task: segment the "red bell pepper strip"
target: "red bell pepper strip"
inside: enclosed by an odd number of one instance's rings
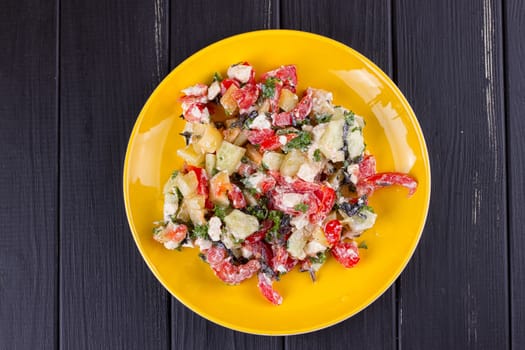
[[[258,272],[258,287],[264,297],[274,305],[280,305],[283,300],[282,296],[275,290],[273,288],[273,280],[268,276],[262,272]]]
[[[360,197],[364,195],[371,196],[375,190],[385,187],[393,185],[399,185],[404,187],[408,189],[408,197],[412,196],[416,192],[418,184],[416,180],[407,174],[394,172],[386,172],[384,173],[378,173],[360,180],[357,186],[357,193]]]

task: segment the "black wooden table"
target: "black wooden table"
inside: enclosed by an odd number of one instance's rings
[[[525,2],[518,0],[396,0],[308,1],[104,0],[3,0],[0,11],[0,349],[470,349],[525,349],[525,237],[524,232],[525,116]],[[133,241],[125,218],[121,183],[124,154],[134,120],[151,91],[170,70],[195,51],[215,41],[234,34],[264,28],[291,28],[319,33],[348,44],[373,60],[393,78],[414,108],[426,137],[432,165],[432,197],[427,224],[415,256],[396,283],[376,302],[356,316],[331,328],[309,334],[289,337],[261,337],[224,329],[192,313],[167,293],[148,270]]]

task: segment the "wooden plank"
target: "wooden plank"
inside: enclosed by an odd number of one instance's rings
[[[244,32],[278,27],[278,1],[274,0],[259,1],[255,0],[240,2],[232,0],[217,2],[211,2],[203,0],[194,1],[173,1],[171,5],[171,67],[173,68],[194,52],[216,41],[232,35]],[[172,297],[172,349],[277,349],[283,347],[283,337],[259,337],[230,330],[210,322],[193,313]],[[194,23],[206,23],[199,27]]]
[[[169,312],[167,294],[146,267],[133,241],[125,218],[122,195],[122,166],[128,138],[135,120],[145,100],[162,77],[167,68],[167,3],[161,0],[151,1],[134,0],[100,1],[62,1],[61,6],[61,104],[61,166],[60,321],[60,346],[64,349],[167,349],[169,345]]]
[[[523,57],[525,57],[525,47],[523,39],[525,32],[525,2],[517,0],[508,0],[504,2],[505,45],[506,69],[505,73],[508,150],[508,158],[509,180],[508,188],[509,218],[510,289],[511,331],[511,348],[516,349],[525,348],[525,293],[525,238],[523,234],[523,227],[525,227],[525,218],[523,214],[523,203],[525,203],[525,185],[523,179],[525,172],[525,141],[522,134],[525,129],[525,121],[522,114],[525,109],[525,69],[523,65]]]
[[[501,4],[499,0],[467,1],[440,1],[401,0],[396,2],[395,12],[396,54],[398,84],[412,104],[425,133],[431,158],[433,186],[428,222],[419,247],[412,262],[401,278],[401,300],[400,305],[401,349],[505,349],[509,347],[508,330],[507,239],[505,150],[502,61]]]
[[[0,41],[2,45],[0,52],[0,196],[0,343],[0,349],[21,349],[54,348],[57,343],[57,190],[57,146],[56,37],[56,3],[52,1],[37,2],[22,0],[12,1],[3,1],[0,13]]]
[[[336,2],[325,0],[317,1],[289,1],[283,2],[281,23],[283,28],[303,30],[325,35],[348,45],[362,53],[372,60],[388,74],[392,74],[391,45],[391,14],[390,1],[384,0]],[[333,327],[314,333],[292,337],[286,339],[286,349],[347,349],[353,347],[367,349],[392,349],[395,345],[396,332],[395,291],[393,286],[381,297],[365,310],[351,318]]]

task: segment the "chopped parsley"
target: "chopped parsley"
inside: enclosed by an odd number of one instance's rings
[[[264,206],[258,205],[256,206],[251,206],[247,208],[247,212],[251,215],[255,216],[258,220],[265,220],[268,215],[268,209]]]
[[[345,111],[344,113],[344,117],[347,124],[353,124],[355,119],[355,115],[354,112],[350,111]]]
[[[286,143],[286,144],[283,148],[284,151],[287,152],[292,149],[296,149],[300,150],[305,151],[310,144],[311,144],[312,140],[310,133],[306,131],[300,131],[297,136]]]
[[[326,123],[330,121],[332,117],[332,115],[330,114],[317,114],[316,113],[315,118],[318,124],[319,123]]]
[[[321,153],[320,149],[316,149],[313,154],[313,157],[316,162],[322,161],[321,160]]]
[[[213,76],[213,81],[222,82],[223,79],[220,73],[216,72],[215,72]]]
[[[179,172],[180,171],[176,170],[171,174],[171,179],[174,179],[178,176]]]
[[[210,236],[208,236],[208,225],[204,224],[206,225],[195,225],[191,231],[190,233],[190,237],[193,239],[201,238],[204,239],[210,239]]]
[[[266,238],[267,241],[270,242],[274,239],[272,238],[278,238],[279,233],[279,229],[281,225],[281,221],[283,217],[283,213],[281,211],[275,210],[271,210],[268,214],[268,219],[273,221],[273,225],[267,233]]]
[[[308,211],[309,207],[308,205],[303,203],[298,203],[300,204],[296,204],[294,207],[295,210],[300,211],[304,213],[306,213]]]
[[[274,77],[268,77],[262,86],[262,97],[265,98],[270,98],[274,97],[276,83],[280,81],[278,78]]]
[[[322,264],[326,261],[327,257],[325,252],[320,252],[314,257],[310,257],[310,259],[311,263],[316,264]]]
[[[358,248],[364,249],[368,249],[368,247],[365,241],[363,241],[359,243]]]
[[[215,205],[213,209],[214,213],[214,215],[218,217],[219,219],[224,220],[224,219],[226,215],[227,208],[216,205]]]
[[[370,206],[366,205],[364,205],[360,208],[360,212],[361,211],[365,210],[370,212],[372,213],[375,213],[374,209]]]

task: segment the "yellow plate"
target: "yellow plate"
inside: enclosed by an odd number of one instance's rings
[[[393,82],[375,65],[356,51],[336,41],[315,34],[286,30],[265,30],[233,36],[209,46],[190,57],[173,70],[154,91],[138,117],[130,138],[124,166],[123,186],[126,211],[135,242],[152,272],[170,293],[190,309],[209,320],[229,328],[250,333],[272,335],[298,334],[324,328],[346,319],[369,305],[391,285],[407,264],[418,242],[425,222],[430,196],[430,171],[427,150],[420,127],[410,106]],[[360,239],[366,241],[368,249],[360,249],[361,261],[355,268],[345,269],[331,257],[319,272],[317,282],[312,283],[308,274],[294,271],[287,274],[274,286],[285,297],[282,306],[273,306],[260,295],[254,278],[238,286],[227,286],[216,278],[209,267],[199,259],[197,249],[186,249],[182,252],[166,250],[152,239],[152,222],[162,218],[162,188],[172,171],[182,165],[175,151],[183,145],[183,137],[179,136],[184,123],[179,117],[181,109],[177,100],[183,88],[199,82],[208,83],[215,71],[224,73],[229,65],[241,61],[249,61],[259,74],[284,64],[295,64],[297,68],[300,92],[309,86],[320,88],[333,92],[335,104],[343,105],[366,118],[365,139],[369,151],[376,156],[378,171],[394,171],[408,172],[419,181],[419,189],[413,197],[407,198],[406,189],[393,187],[376,192],[370,201],[379,216],[374,228],[364,233]]]

